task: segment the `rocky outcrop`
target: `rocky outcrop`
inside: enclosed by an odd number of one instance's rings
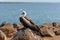
[[[31,29],[32,27],[31,28],[27,27],[24,27],[24,25],[15,23],[13,24],[6,22],[5,22],[1,24],[0,27],[0,40],[60,40],[60,23],[52,22],[54,23],[45,23],[42,25],[41,25],[37,28],[35,24],[35,28],[39,31],[37,31],[34,29],[35,30]]]

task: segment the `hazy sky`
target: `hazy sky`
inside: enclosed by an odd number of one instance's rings
[[[0,2],[60,2],[60,0],[0,0]]]

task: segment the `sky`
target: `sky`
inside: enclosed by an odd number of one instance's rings
[[[0,2],[60,2],[60,0],[0,0]]]

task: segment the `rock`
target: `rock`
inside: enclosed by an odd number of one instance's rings
[[[0,40],[8,40],[5,34],[0,30]]]
[[[42,25],[40,26],[46,26],[44,27],[49,28],[53,27],[52,23],[45,23]]]
[[[5,21],[3,22],[2,23],[0,26],[1,27],[9,23]]]
[[[14,23],[13,25],[15,29],[16,27],[17,31],[18,31],[24,28],[25,27],[21,24]]]
[[[58,30],[56,31],[55,32],[56,35],[60,35],[60,30]]]
[[[53,30],[56,35],[60,35],[60,29],[58,28],[54,28],[54,30]]]
[[[16,34],[15,35],[13,39],[11,40],[36,40],[33,38],[34,36],[32,38],[33,33],[29,31],[31,30],[28,29],[24,31],[20,30],[22,31],[20,31]]]
[[[42,36],[41,38],[39,35],[35,35],[35,40],[42,40]]]
[[[34,35],[30,29],[25,29],[27,30],[22,31],[24,30],[21,30],[15,34],[12,40],[38,40],[39,39],[40,40],[40,37]]]
[[[53,23],[45,23],[46,24],[40,25],[40,30],[41,30],[41,32],[44,32],[48,30],[48,33],[50,31],[50,32],[54,32],[55,35],[60,35],[60,23],[57,22],[53,22]],[[50,30],[51,30],[51,31]],[[43,33],[44,34],[44,33]]]
[[[41,25],[40,27],[40,31],[43,37],[44,36],[48,36],[52,37],[56,35],[55,34],[52,29],[52,26],[48,25]]]
[[[0,28],[0,30],[4,32],[8,38],[12,37],[17,31],[18,30],[15,30],[12,24],[5,24],[4,26]]]
[[[60,23],[56,22],[54,22],[52,23],[54,28],[53,29],[53,30],[56,35],[60,35]]]
[[[60,36],[55,36],[53,37],[43,37],[43,40],[60,40]]]
[[[60,23],[56,22],[54,22],[52,23],[53,27],[60,28]]]

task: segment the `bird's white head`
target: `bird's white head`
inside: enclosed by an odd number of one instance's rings
[[[23,16],[26,16],[27,12],[26,14],[26,11],[23,10],[22,13]]]

